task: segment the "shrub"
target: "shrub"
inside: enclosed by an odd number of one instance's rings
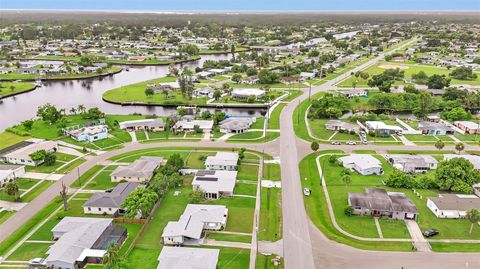
[[[352,216],[354,211],[353,207],[349,206],[347,206],[346,208],[345,206],[344,213],[346,216]]]

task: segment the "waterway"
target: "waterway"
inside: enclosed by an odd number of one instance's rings
[[[34,118],[38,107],[46,103],[50,103],[60,108],[65,108],[67,112],[71,108],[82,104],[87,108],[98,107],[104,112],[108,114],[125,114],[140,113],[145,115],[152,114],[163,116],[170,115],[176,108],[157,106],[124,106],[107,103],[102,100],[102,94],[108,90],[156,78],[166,76],[168,72],[168,66],[139,66],[137,67],[129,67],[129,71],[123,71],[114,75],[100,78],[96,78],[84,80],[73,80],[44,82],[43,87],[40,87],[33,91],[6,98],[0,101],[0,132],[13,125],[18,124],[24,120]],[[243,108],[225,108],[224,110],[228,115],[237,116],[243,116],[250,115],[259,116],[265,112],[261,109]],[[193,69],[202,65],[205,60],[225,60],[231,58],[231,54],[217,54],[215,55],[203,55],[200,60],[183,64]],[[181,68],[181,64],[177,67]]]

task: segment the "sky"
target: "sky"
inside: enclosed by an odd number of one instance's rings
[[[130,10],[153,11],[196,11],[248,10],[303,11],[327,11],[382,10],[402,10],[443,11],[480,10],[480,0],[245,0],[241,1],[231,0],[138,0],[134,1],[126,0],[0,0],[0,9],[75,9],[98,10]]]

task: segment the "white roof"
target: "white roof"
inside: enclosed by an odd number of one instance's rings
[[[395,125],[388,125],[381,121],[366,121],[365,123],[367,127],[375,130],[380,129],[384,129],[391,130],[400,131],[404,130],[400,127]]]
[[[174,247],[164,246],[158,258],[159,263],[157,269],[215,269],[217,266],[218,258],[220,250],[218,249],[199,248],[179,247]]]
[[[208,193],[229,192],[233,192],[236,183],[237,171],[215,170],[201,170],[196,173],[191,185],[197,186],[205,192]]]
[[[8,153],[4,155],[5,157],[21,159],[27,160],[31,160],[31,158],[29,155],[39,150],[44,150],[49,151],[56,147],[57,147],[57,143],[54,141],[35,141],[34,143],[18,149],[12,152]]]
[[[46,259],[46,263],[51,262],[60,261],[71,264],[75,263],[82,255],[85,249],[90,249],[104,232],[112,223],[112,219],[98,218],[74,217],[64,217],[52,230],[53,233],[62,234],[60,238],[47,251],[48,256]]]
[[[167,223],[167,225],[163,231],[162,237],[183,236],[195,239],[200,239],[205,223],[220,223],[224,225],[226,224],[226,217],[228,210],[225,206],[221,205],[188,204],[184,212],[180,217],[179,221],[171,221]]]
[[[351,154],[351,155],[339,158],[340,161],[344,164],[353,164],[361,169],[377,168],[381,168],[381,162],[370,154]]]
[[[315,75],[314,73],[308,72],[301,72],[300,75],[300,77],[314,77]]]
[[[462,158],[467,160],[473,165],[475,169],[480,170],[480,156],[474,155],[464,155],[448,154],[444,154],[444,158],[445,160],[449,160],[455,158]]]
[[[164,126],[163,120],[160,118],[157,118],[153,119],[144,119],[134,120],[119,122],[119,125],[121,129],[124,129],[130,127],[144,126],[153,127],[160,127]]]
[[[475,123],[471,121],[456,121],[454,123],[456,124],[460,124],[470,129],[471,129],[475,130],[480,129],[480,125],[477,123]]]
[[[217,152],[215,156],[208,156],[205,162],[205,165],[237,165],[239,157],[238,153],[234,152]]]
[[[232,95],[249,96],[260,96],[266,93],[264,92],[266,91],[256,88],[234,88],[231,93]]]
[[[159,83],[160,85],[165,86],[170,86],[172,88],[176,89],[180,88],[180,85],[178,81],[174,81],[176,82],[169,82]]]
[[[184,120],[180,120],[182,121],[179,121],[175,124],[176,128],[180,127],[184,129],[193,129],[195,125],[197,125],[201,128],[199,129],[212,129],[213,127],[213,121],[211,120],[194,120],[190,121]]]

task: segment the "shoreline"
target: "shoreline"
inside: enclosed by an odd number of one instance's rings
[[[19,95],[25,93],[27,93],[35,90],[39,87],[36,85],[35,84],[32,88],[22,91],[13,93],[0,96],[0,100],[2,100],[9,97],[15,97],[13,96]]]
[[[69,77],[49,78],[45,78],[27,79],[0,79],[0,81],[10,82],[14,82],[18,80],[23,81],[35,81],[38,79],[48,82],[49,81],[56,81],[75,80],[80,80],[93,79],[98,78],[105,77],[117,74],[123,71],[123,69],[119,69],[119,70],[102,74],[97,74],[93,76],[74,78],[76,77]]]

